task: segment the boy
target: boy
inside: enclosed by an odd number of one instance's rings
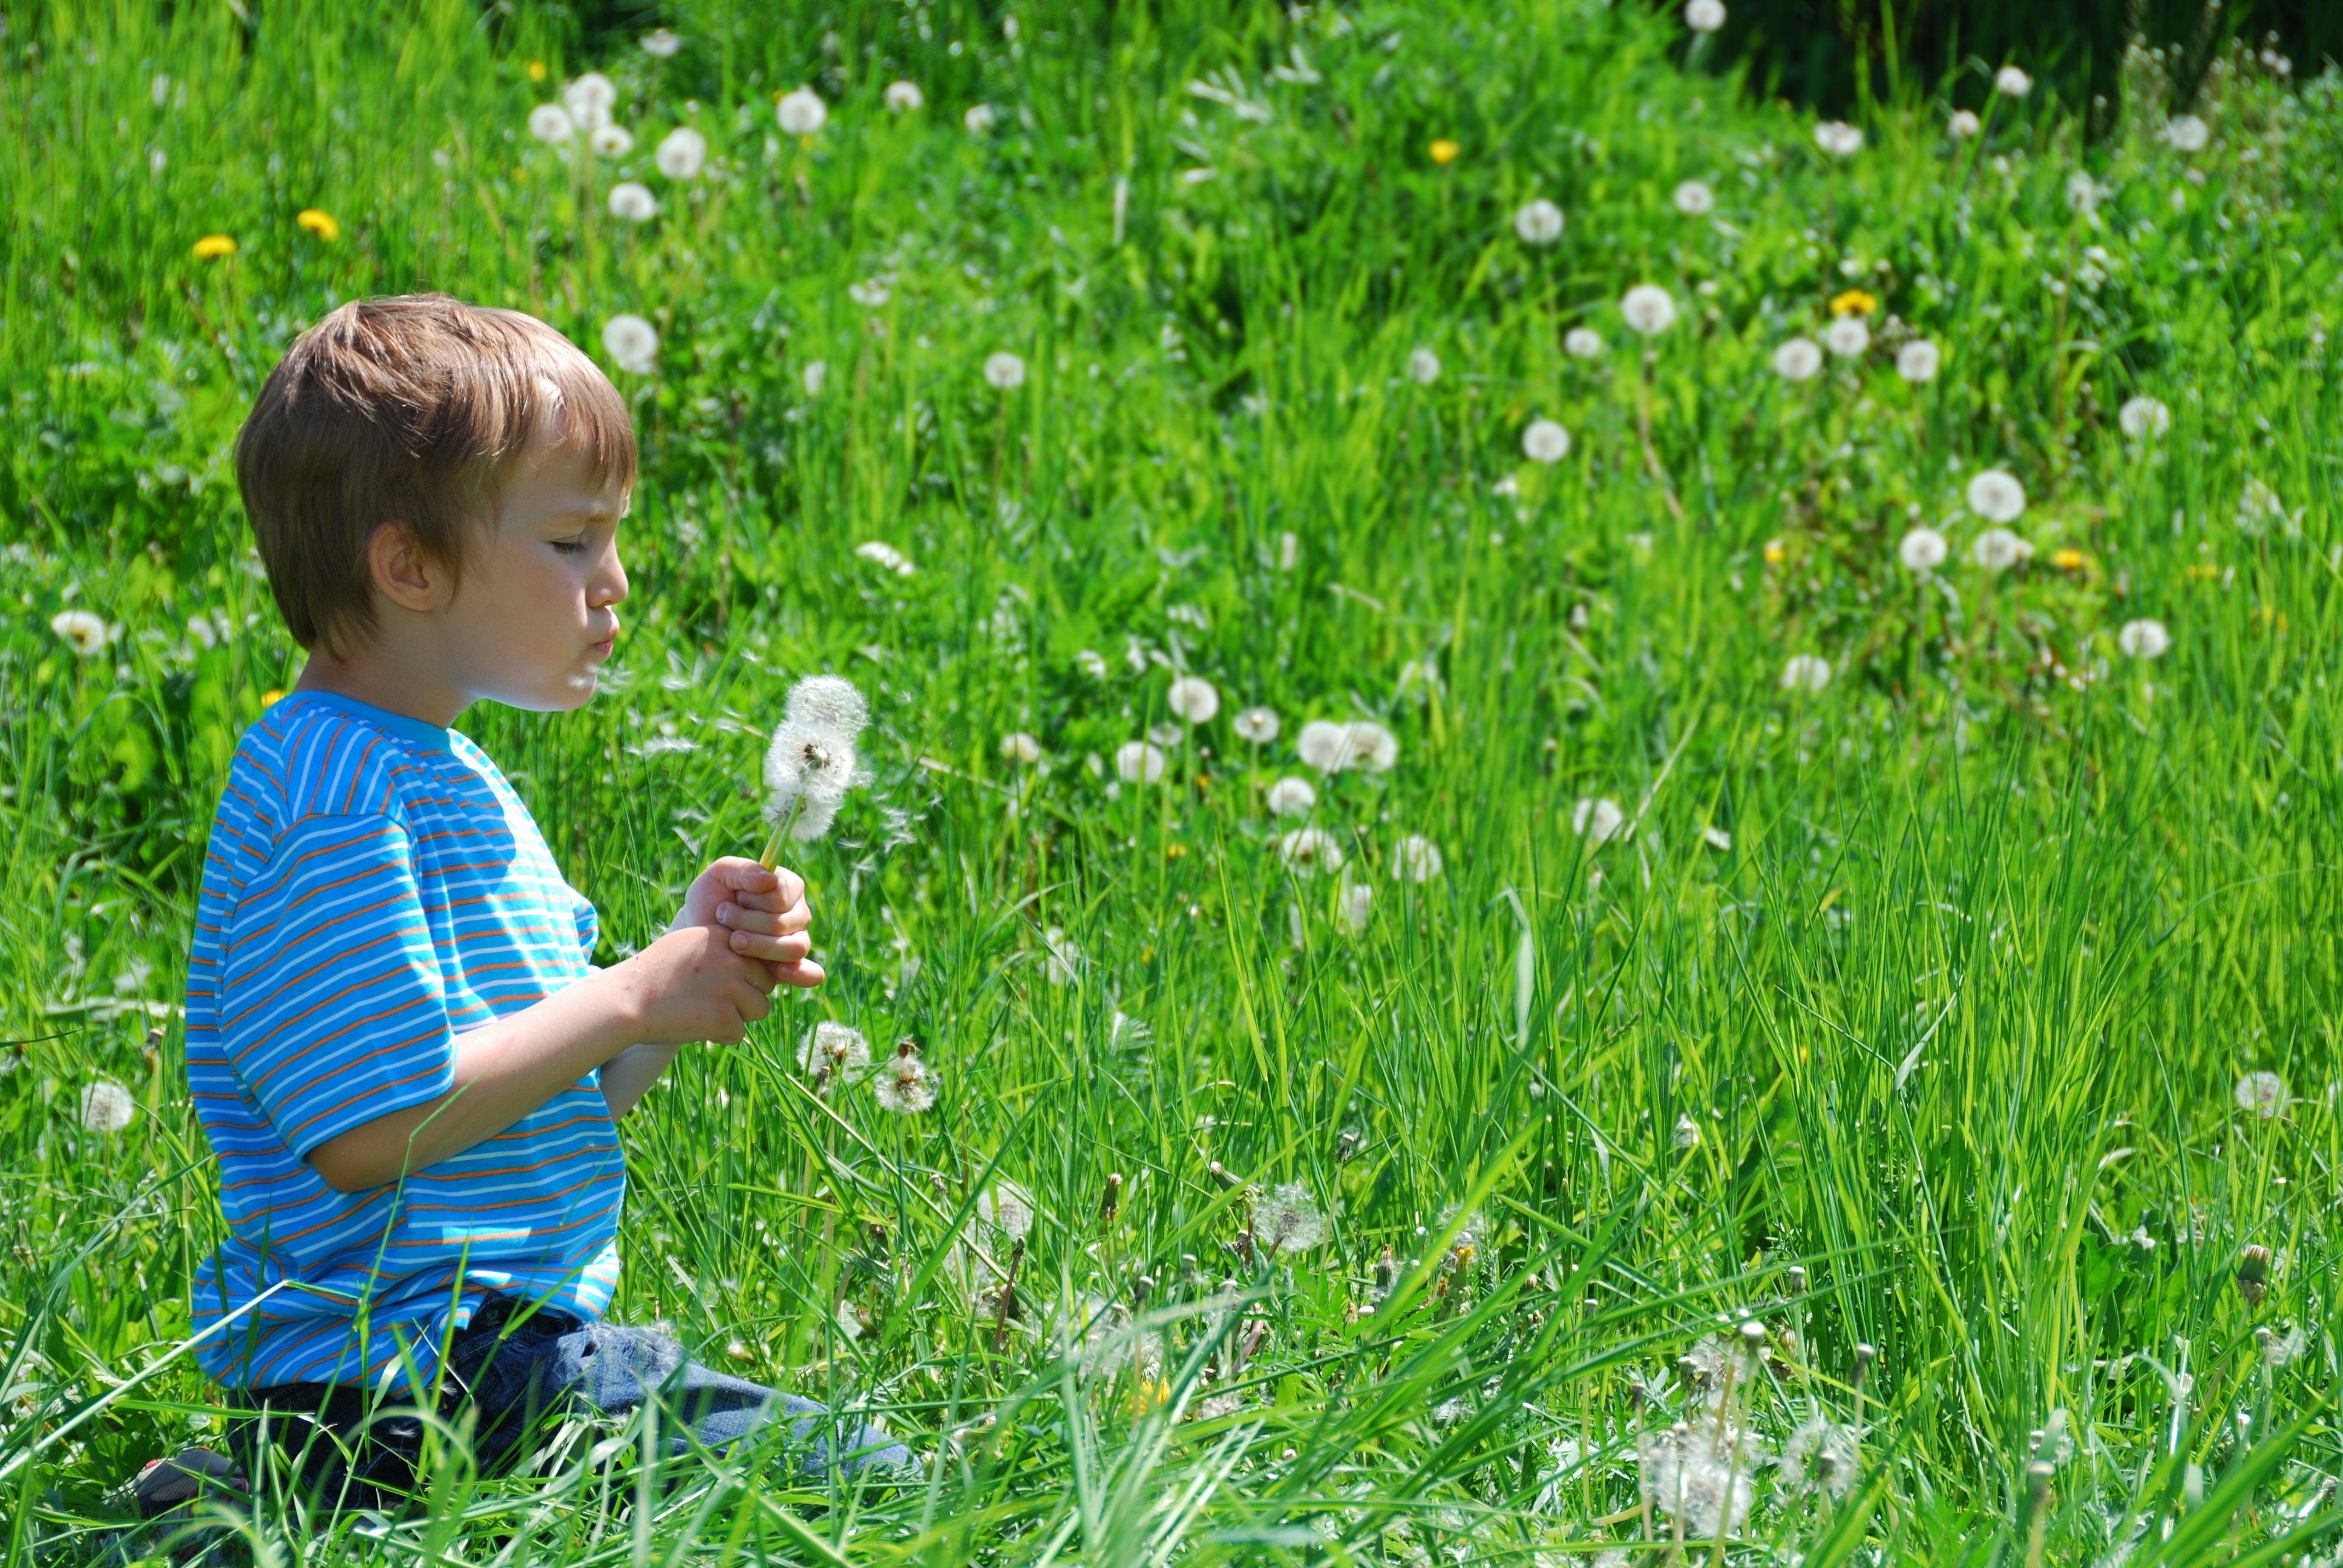
[[[186,1051],[194,1103],[216,1153],[229,1239],[196,1271],[193,1305],[200,1365],[264,1418],[239,1428],[236,1457],[254,1478],[264,1432],[327,1502],[381,1503],[413,1481],[425,1412],[472,1407],[480,1462],[509,1457],[540,1412],[582,1405],[616,1413],[659,1395],[664,1431],[729,1443],[781,1408],[808,1438],[823,1408],[695,1365],[669,1336],[599,1323],[616,1284],[624,1171],[614,1130],[688,1041],[738,1041],[779,985],[819,986],[800,879],[741,859],[717,859],[696,879],[667,934],[613,969],[591,969],[596,911],[566,884],[528,812],[492,761],[448,725],[482,698],[535,712],[576,709],[592,698],[628,588],[615,542],[637,466],[626,405],[588,357],[536,319],[428,295],[342,306],[300,337],[268,378],[238,440],[238,479],[278,608],[309,658],[297,686],[242,737],[211,834],[188,971]],[[142,1475],[139,1500],[154,1512],[229,1472],[227,1460],[198,1451]],[[874,1432],[830,1432],[815,1452],[893,1465],[910,1455]]]

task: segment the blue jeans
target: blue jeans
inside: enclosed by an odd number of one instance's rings
[[[916,1463],[907,1448],[871,1427],[841,1422],[822,1404],[714,1371],[690,1359],[675,1337],[659,1331],[585,1321],[503,1297],[491,1297],[449,1346],[438,1409],[446,1417],[473,1412],[475,1461],[483,1474],[508,1466],[530,1452],[543,1429],[578,1412],[621,1417],[656,1401],[664,1453],[681,1458],[697,1444],[721,1452],[785,1418],[788,1446],[811,1473],[840,1468],[869,1481]],[[247,1475],[258,1482],[264,1443],[298,1476],[301,1489],[330,1505],[389,1508],[415,1487],[425,1432],[413,1400],[394,1396],[377,1403],[362,1386],[309,1383],[247,1390],[244,1398],[261,1413],[231,1428],[228,1445]]]

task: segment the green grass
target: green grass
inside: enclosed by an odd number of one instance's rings
[[[659,324],[657,376],[627,375],[646,458],[624,544],[635,592],[613,689],[576,716],[467,715],[528,798],[618,955],[656,930],[700,862],[760,842],[754,768],[789,679],[835,668],[871,697],[873,785],[805,860],[832,981],[730,1050],[691,1053],[632,1120],[621,1318],[667,1318],[728,1368],[878,1413],[934,1460],[920,1487],[858,1498],[745,1462],[652,1478],[623,1443],[482,1483],[449,1462],[432,1507],[375,1533],[267,1507],[232,1524],[266,1562],[1585,1562],[1669,1524],[1638,1513],[1639,1445],[1704,1407],[1678,1358],[1750,1317],[1772,1335],[1763,1373],[1733,1374],[1755,1503],[1725,1562],[1944,1562],[2268,1561],[2333,1523],[2338,1271],[2338,86],[2215,71],[2206,152],[2170,151],[2141,65],[2119,134],[2089,153],[2097,214],[2069,208],[2078,128],[2019,103],[1958,144],[1926,100],[1883,107],[1851,160],[1693,65],[1669,24],[1559,1],[1300,11],[1171,0],[1160,7],[913,7],[678,8],[681,53],[583,52],[549,13],[425,3],[396,21],[327,5],[8,11],[0,628],[0,1514],[8,1564],[95,1557],[124,1476],[217,1427],[180,1343],[189,1273],[220,1223],[179,1069],[176,1000],[204,832],[236,734],[297,670],[249,552],[226,454],[237,419],[282,346],[336,300],[428,285],[538,312],[596,352],[613,313]],[[1263,800],[1305,719],[1365,716],[1395,732],[1397,766],[1315,780],[1344,875],[1292,874]],[[820,1018],[923,1042],[943,1096],[917,1118],[809,1093],[796,1043]],[[528,139],[527,113],[591,66],[616,76],[636,153],[582,164]],[[1038,1209],[1006,1335],[966,1288],[978,1195],[1005,1179]],[[1870,356],[1794,385],[1770,361],[1856,282],[1880,298]],[[1993,465],[2023,480],[2031,561],[1996,576],[1971,563],[1966,481]],[[1109,789],[1115,749],[1161,722],[1173,668],[1212,679],[1222,712],[1172,743],[1161,781]],[[1251,1205],[1297,1181],[1330,1216],[1322,1247],[1252,1262],[1237,1248]],[[1818,1413],[1861,1437],[1843,1497],[1758,1462]],[[646,172],[658,136],[689,118],[718,161],[689,187]],[[812,81],[832,117],[809,143],[778,135],[774,95]],[[78,1095],[104,1077],[139,1098],[126,1131],[85,1131]],[[1670,289],[1676,325],[1637,340],[1617,302],[1638,281]],[[77,658],[49,628],[69,605],[121,628],[101,656]],[[1916,519],[1946,530],[1954,558],[1924,581],[1896,558]],[[1510,217],[1540,195],[1567,214],[1558,245],[1525,246]],[[1899,380],[1893,345],[1906,329],[1943,347],[1936,381]],[[617,177],[642,177],[664,210],[638,227],[602,205]],[[2167,434],[2128,441],[2114,411],[2139,393],[2169,405]],[[1525,462],[1522,429],[1543,415],[1574,437],[1562,464]],[[2232,1092],[2249,1070],[2283,1077],[2282,1114],[2250,1115]],[[1574,830],[1581,800],[1610,798],[1630,827],[1603,844]],[[2141,617],[2170,628],[2160,660],[2125,657],[2117,630]],[[1438,879],[1392,875],[1404,834],[1439,845]],[[1230,719],[1252,702],[1283,716],[1279,740],[1250,747]],[[2236,1283],[2247,1246],[2273,1253],[2258,1303]],[[1785,689],[1787,659],[1826,658],[1823,690]],[[980,372],[1002,349],[1030,367],[1008,394]],[[1670,206],[1689,177],[1715,190],[1708,218]],[[875,538],[910,559],[907,577],[853,553]],[[1157,1359],[1172,1403],[1133,1397]]]

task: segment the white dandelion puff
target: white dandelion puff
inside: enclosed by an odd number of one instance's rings
[[[1273,741],[1279,734],[1282,727],[1279,716],[1274,710],[1264,706],[1254,706],[1241,710],[1232,720],[1232,727],[1239,739],[1253,745]]]
[[[850,300],[863,307],[875,309],[884,306],[891,296],[888,282],[880,278],[871,277],[850,285],[847,291]]]
[[[1731,832],[1720,827],[1711,825],[1704,828],[1702,834],[1703,840],[1710,847],[1720,851],[1729,852],[1734,845]]]
[[[799,1066],[809,1074],[826,1072],[830,1081],[857,1082],[870,1071],[873,1059],[865,1036],[850,1026],[831,1020],[820,1020],[804,1039],[798,1055]]]
[[[656,371],[659,340],[657,329],[645,317],[628,312],[611,317],[603,328],[602,340],[606,350],[623,371],[638,375],[648,375]]]
[[[1861,151],[1865,144],[1865,134],[1860,128],[1841,121],[1826,121],[1816,125],[1815,131],[1815,143],[1821,150],[1835,157],[1849,157]]]
[[[568,143],[576,134],[577,126],[567,110],[558,104],[538,105],[529,115],[528,127],[532,136],[544,143],[558,146]]]
[[[1067,937],[1062,928],[1053,926],[1046,929],[1043,937],[1047,975],[1052,984],[1061,987],[1076,983],[1084,957],[1079,946]]]
[[[660,27],[644,35],[639,41],[639,45],[645,53],[662,59],[672,57],[680,48],[683,41],[680,35],[669,28]]]
[[[1676,1149],[1688,1150],[1699,1147],[1703,1141],[1701,1130],[1698,1124],[1686,1114],[1680,1114],[1674,1129],[1673,1143]]]
[[[2016,520],[2026,510],[2026,498],[2021,483],[2005,469],[1990,468],[1981,471],[1971,479],[1966,490],[1968,510],[1990,522],[2006,524]]]
[[[1927,339],[1916,339],[1906,343],[1898,350],[1896,366],[1898,376],[1908,383],[1924,384],[1934,380],[1941,368],[1941,351],[1936,344]]]
[[[1042,753],[1040,740],[1029,732],[1016,731],[1004,736],[1000,742],[1000,753],[1004,759],[1017,764],[1029,766],[1040,762]]]
[[[1628,326],[1642,336],[1654,336],[1666,330],[1676,319],[1676,306],[1665,288],[1645,282],[1630,288],[1622,299],[1622,314]]]
[[[989,356],[983,364],[983,375],[986,381],[994,387],[1004,391],[1015,389],[1022,386],[1026,378],[1026,364],[1019,355],[1006,351],[998,351]]]
[[[1297,876],[1309,877],[1339,869],[1344,862],[1343,853],[1334,837],[1322,829],[1306,827],[1289,831],[1275,840],[1275,849],[1280,858]]]
[[[970,106],[962,116],[965,129],[970,136],[982,136],[990,130],[997,118],[996,110],[989,104],[980,103]]]
[[[813,136],[824,127],[828,115],[827,106],[820,96],[809,87],[800,87],[783,95],[776,105],[776,118],[779,128],[784,134],[803,137]]]
[[[1017,1183],[1003,1180],[980,1193],[974,1205],[972,1220],[1012,1241],[1025,1239],[1031,1232],[1036,1217],[1032,1196]]]
[[[687,181],[697,177],[704,166],[707,156],[707,143],[704,136],[693,127],[682,126],[670,131],[659,143],[654,154],[655,164],[660,173],[670,180]]]
[[[1145,740],[1132,740],[1121,744],[1115,751],[1113,762],[1116,776],[1121,782],[1151,785],[1160,779],[1164,770],[1166,759],[1163,751],[1152,743]]]
[[[81,1123],[85,1130],[111,1134],[123,1131],[133,1120],[136,1110],[136,1101],[126,1089],[113,1081],[98,1080],[85,1086],[79,1095],[79,1112]]]
[[[1390,730],[1380,723],[1364,719],[1343,722],[1315,720],[1304,725],[1297,740],[1297,750],[1304,763],[1324,775],[1359,769],[1377,774],[1388,771],[1397,759],[1397,743]]]
[[[1868,327],[1859,317],[1849,315],[1837,317],[1825,331],[1823,340],[1825,347],[1831,353],[1841,357],[1856,357],[1866,352],[1870,344],[1871,337]]]
[[[1572,818],[1574,833],[1587,841],[1590,847],[1598,847],[1612,840],[1622,831],[1625,824],[1624,815],[1615,800],[1609,798],[1583,798],[1576,802]]]
[[[69,608],[59,612],[50,619],[50,629],[81,658],[93,657],[103,650],[110,640],[108,628],[102,618],[88,610]]]
[[[2264,1119],[2273,1119],[2282,1114],[2288,1102],[2288,1089],[2281,1077],[2273,1071],[2258,1070],[2243,1074],[2235,1086],[2234,1098],[2239,1108]]]
[[[2021,99],[2029,95],[2034,81],[2027,73],[2013,65],[2004,66],[1995,75],[1994,86],[1996,93],[2012,99]]]
[[[899,1046],[896,1054],[871,1075],[874,1097],[882,1110],[905,1117],[932,1109],[937,1099],[934,1079],[920,1057],[914,1045],[908,1039]]]
[[[1904,536],[1898,546],[1898,558],[1903,567],[1915,573],[1926,573],[1942,566],[1949,555],[1949,543],[1942,533],[1934,528],[1923,526],[1912,528]]]
[[[597,72],[587,72],[569,83],[563,90],[563,104],[576,126],[590,133],[609,124],[618,95],[616,85],[608,76]]]
[[[1566,333],[1564,341],[1564,351],[1576,357],[1592,359],[1600,357],[1604,351],[1604,341],[1598,332],[1584,327],[1576,327]]]
[[[2151,618],[2137,618],[2126,622],[2118,630],[2117,640],[2118,649],[2128,658],[2146,661],[2161,658],[2170,648],[2171,639],[2168,631],[2160,621]]]
[[[1811,653],[1800,653],[1792,656],[1785,663],[1778,684],[1785,689],[1818,693],[1828,685],[1832,675],[1831,666],[1824,657]]]
[[[1855,1449],[1851,1431],[1817,1414],[1791,1433],[1777,1465],[1783,1484],[1795,1491],[1809,1487],[1835,1500],[1845,1497],[1855,1479]]]
[[[1291,1181],[1274,1187],[1254,1212],[1252,1229],[1257,1241],[1270,1254],[1308,1252],[1322,1244],[1329,1232],[1326,1221],[1305,1183]]]
[[[776,730],[764,760],[763,777],[767,790],[765,814],[775,829],[775,840],[761,859],[769,865],[782,831],[803,842],[826,834],[850,788],[858,781],[855,743],[868,720],[867,704],[850,682],[835,676],[816,676],[799,682],[786,697],[785,721]]]
[[[2153,397],[2142,395],[2128,399],[2120,407],[2117,417],[2119,428],[2126,437],[2136,441],[2164,436],[2169,430],[2171,417],[2168,407]]]
[[[785,717],[791,722],[825,727],[835,730],[850,742],[857,739],[869,722],[869,707],[859,689],[842,676],[819,675],[803,678],[794,685],[785,699]]]
[[[1316,799],[1314,789],[1306,779],[1290,776],[1277,779],[1266,792],[1264,804],[1273,816],[1306,818],[1314,808]]]
[[[1426,883],[1443,875],[1444,862],[1441,850],[1433,840],[1421,835],[1408,835],[1401,839],[1394,849],[1393,859],[1393,873],[1395,878],[1417,884]]]
[[[883,92],[882,98],[885,106],[891,112],[899,115],[920,109],[924,106],[924,95],[918,85],[910,81],[900,79],[890,84]]]
[[[624,181],[612,186],[608,196],[608,209],[613,216],[630,222],[645,222],[655,216],[659,209],[656,196],[645,186],[636,181]]]
[[[1172,681],[1167,692],[1166,706],[1172,713],[1189,725],[1200,725],[1210,721],[1220,709],[1220,696],[1209,679],[1194,676],[1183,676]]]
[[[2206,121],[2194,114],[2183,114],[2170,117],[2162,130],[2162,138],[2176,150],[2186,154],[2202,150],[2208,144],[2209,128]]]
[[[1345,879],[1338,893],[1335,917],[1338,926],[1347,935],[1356,936],[1363,932],[1372,921],[1373,892],[1372,886]]]
[[[2104,188],[2089,174],[2078,172],[2069,177],[2066,186],[2066,202],[2070,209],[2079,214],[2088,215],[2096,211],[2105,194]]]
[[[1101,680],[1106,679],[1109,672],[1109,667],[1103,656],[1093,649],[1085,648],[1077,651],[1073,657],[1076,667],[1091,678]]]
[[[809,397],[820,397],[826,383],[828,367],[824,361],[817,359],[808,363],[803,369],[801,378],[806,395]]]
[[[1531,422],[1523,434],[1522,446],[1524,455],[1532,460],[1547,465],[1557,463],[1568,455],[1572,444],[1569,433],[1563,426],[1550,419],[1540,418]]]
[[[1559,239],[1564,226],[1564,213],[1549,199],[1540,197],[1531,200],[1517,210],[1513,220],[1514,230],[1521,240],[1531,245],[1549,245]]]
[[[588,144],[594,153],[604,157],[617,158],[625,156],[634,149],[634,136],[625,127],[615,125],[605,125],[596,128],[589,136]]]
[[[1714,209],[1715,198],[1712,188],[1702,180],[1684,180],[1675,186],[1672,195],[1673,205],[1679,213],[1688,216],[1704,216]]]
[[[1961,108],[1952,113],[1947,123],[1947,134],[1954,141],[1965,140],[1978,135],[1981,129],[1981,119],[1975,112]]]
[[[1996,527],[1983,531],[1972,544],[1972,558],[1976,564],[1988,571],[1998,572],[2007,570],[2031,557],[2033,550],[2031,544],[2007,528]]]
[[[907,578],[916,575],[917,568],[900,551],[886,542],[873,539],[862,542],[855,547],[854,553],[859,558],[871,562],[888,570]]]
[[[1686,28],[1695,33],[1711,34],[1722,29],[1726,16],[1726,8],[1722,0],[1688,0],[1683,12]]]
[[[1408,362],[1408,376],[1418,385],[1429,385],[1436,380],[1441,371],[1441,363],[1436,354],[1429,347],[1418,347],[1411,352]]]
[[[1811,340],[1803,337],[1795,337],[1787,340],[1777,348],[1773,357],[1773,367],[1777,375],[1790,381],[1801,382],[1811,378],[1820,371],[1824,363],[1822,349]]]

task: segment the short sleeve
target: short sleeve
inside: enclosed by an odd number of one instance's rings
[[[387,1114],[431,1101],[451,1087],[454,1050],[439,962],[417,884],[410,837],[388,817],[371,815],[298,819],[278,840],[266,866],[246,882],[230,923],[220,991],[219,1040],[238,1079],[295,1157],[305,1157],[319,1144]]]
[[[598,914],[593,903],[582,895],[572,890],[573,914],[578,940],[580,961],[590,967],[598,940]]]

